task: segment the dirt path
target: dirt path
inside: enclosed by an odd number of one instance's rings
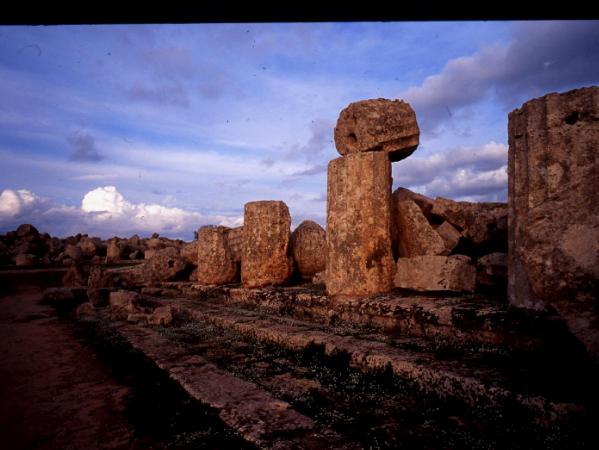
[[[132,427],[124,416],[127,397],[130,393],[130,388],[114,379],[109,370],[97,360],[92,350],[85,347],[75,339],[72,330],[67,323],[58,319],[52,307],[37,304],[41,297],[40,288],[31,287],[0,297],[0,449],[18,449],[31,448],[51,449],[138,448]]]

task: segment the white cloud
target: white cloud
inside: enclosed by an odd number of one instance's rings
[[[32,210],[35,206],[41,202],[40,198],[29,190],[22,189],[20,190],[4,190],[0,195],[0,219],[17,217],[22,214]]]
[[[507,197],[507,158],[508,146],[492,141],[477,148],[462,148],[434,154],[427,157],[412,156],[393,165],[394,186],[408,187],[424,194],[435,196],[442,196],[457,199],[483,201],[504,201]]]
[[[86,193],[79,208],[65,205],[53,204],[29,191],[5,189],[0,195],[0,229],[7,230],[15,229],[20,223],[32,223],[41,230],[57,236],[65,236],[69,234],[85,233],[107,237],[115,235],[128,236],[136,233],[146,235],[156,232],[170,236],[191,239],[193,231],[203,225],[212,224],[231,226],[240,226],[243,222],[243,217],[232,215],[210,215],[157,204],[133,203],[128,201],[115,186],[103,186]]]

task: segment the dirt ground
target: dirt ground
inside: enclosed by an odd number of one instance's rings
[[[112,377],[110,371],[97,360],[93,351],[76,340],[69,325],[57,317],[53,308],[39,304],[42,292],[41,288],[29,287],[0,297],[0,433],[0,448],[7,449],[37,448],[41,449],[102,448],[127,448],[136,447],[132,427],[124,416],[127,397],[130,393],[130,388]]]

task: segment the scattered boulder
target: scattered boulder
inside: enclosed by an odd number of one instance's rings
[[[482,202],[478,203],[455,201],[443,198],[436,197],[431,213],[444,219],[461,232],[464,237],[471,241],[473,245],[478,247],[481,255],[495,251],[507,252],[507,204],[503,203]]]
[[[257,201],[245,203],[244,212],[243,251],[241,263],[241,279],[244,286],[250,288],[281,284],[288,280],[292,273],[293,267],[293,261],[290,255],[290,231],[291,219],[287,205],[281,201]]]
[[[97,311],[93,304],[89,302],[85,302],[77,307],[75,314],[78,320],[92,320],[97,318]]]
[[[143,313],[142,309],[137,306],[139,294],[135,293],[137,292],[122,290],[110,292],[109,303],[111,309],[111,313],[114,318],[121,320],[127,320],[127,316],[132,313]]]
[[[91,238],[85,237],[79,241],[78,246],[81,250],[83,257],[90,259],[97,254],[97,247],[95,242]]]
[[[555,308],[564,318],[570,330],[586,347],[590,355],[599,360],[599,311],[598,307],[599,277],[599,215],[596,208],[599,203],[599,87],[589,87],[570,91],[562,94],[553,93],[529,101],[509,114],[508,127],[509,154],[508,161],[510,228],[508,297],[512,306],[531,309]]]
[[[167,326],[171,324],[173,319],[172,308],[169,306],[156,307],[153,313],[148,316],[147,320],[150,325],[154,325],[159,326],[157,325]]]
[[[145,250],[144,255],[144,259],[148,260],[150,259],[158,253],[158,249],[149,249],[149,248]]]
[[[447,221],[443,221],[443,223],[435,228],[435,232],[436,231],[443,241],[445,248],[444,255],[450,254],[458,244],[462,236],[460,232],[453,226]]]
[[[419,143],[419,129],[414,111],[409,104],[401,100],[391,100],[379,98],[351,103],[340,114],[334,132],[335,145],[341,156],[361,152],[384,151],[391,161],[398,161],[407,157],[414,152]]]
[[[18,254],[15,258],[15,265],[21,267],[32,266],[36,265],[38,259],[35,255],[31,254]]]
[[[72,287],[86,287],[88,284],[88,274],[81,264],[72,264],[69,268],[63,277],[62,282],[63,286]]]
[[[477,272],[477,285],[496,288],[499,292],[504,293],[507,288],[508,264],[507,254],[496,252],[484,256],[478,259],[476,264]]]
[[[296,268],[303,279],[311,280],[318,272],[324,271],[326,267],[326,232],[318,223],[306,219],[294,231],[291,236],[291,244],[292,252]]]
[[[77,262],[81,260],[83,256],[81,248],[76,245],[70,244],[68,244],[65,248],[64,252],[64,256],[69,258],[73,261]]]
[[[429,255],[445,255],[449,253],[447,249],[444,241],[439,234],[429,223],[419,207],[413,200],[401,200],[394,204],[394,222],[396,235],[396,239],[399,257],[407,257]]]
[[[395,287],[419,291],[438,291],[471,292],[475,291],[476,275],[476,270],[469,257],[464,255],[444,256],[434,256],[429,255],[406,258],[399,258],[397,262],[397,270],[394,280]]]
[[[162,241],[157,237],[152,237],[152,238],[148,240],[146,246],[150,249],[159,249],[163,247],[164,246]],[[158,236],[157,234],[154,235]]]
[[[199,230],[198,235],[196,259],[197,263],[197,281],[202,284],[225,284],[235,282],[237,278],[237,266],[232,257],[228,244],[227,236],[229,229],[223,226],[205,226]]]
[[[106,252],[106,262],[107,264],[116,262],[122,259],[122,249],[116,239],[113,239],[109,241]]]
[[[158,251],[147,261],[141,269],[137,268],[146,274],[146,279],[150,284],[155,282],[176,281],[186,280],[191,272],[192,268],[183,257],[180,256],[178,251],[173,247],[168,247]]]
[[[18,238],[31,237],[37,237],[39,234],[39,232],[33,225],[29,224],[22,224],[16,229],[16,234]]]

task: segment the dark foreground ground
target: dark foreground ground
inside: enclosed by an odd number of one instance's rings
[[[527,363],[511,352],[492,352],[487,347],[464,353],[428,347],[431,343],[412,339],[385,340],[373,328],[295,320],[284,307],[281,314],[234,304],[231,295],[226,302],[219,295],[201,300],[175,297],[153,297],[156,304],[167,304],[178,312],[170,326],[158,326],[115,319],[109,307],[97,309],[95,319],[74,320],[74,304],[55,303],[52,307],[41,302],[45,287],[58,285],[65,270],[0,271],[0,449],[110,449],[173,448],[238,449],[260,447],[282,449],[358,448],[371,449],[418,448],[538,449],[597,448],[595,380],[582,366],[571,365],[562,353],[549,353]],[[360,353],[378,358],[394,356],[407,368],[402,379],[389,370],[363,371],[349,361]],[[498,383],[504,376],[503,386],[525,396],[503,401],[486,391],[472,401],[464,401],[480,382]],[[556,411],[549,425],[537,423],[529,414],[533,411]],[[527,399],[541,399],[547,396],[547,405],[529,404]],[[424,379],[430,389],[424,393],[416,382]],[[309,338],[322,337],[328,345],[318,345]],[[554,406],[573,404],[575,409],[558,410]],[[587,411],[578,412],[577,405],[585,405]],[[299,297],[290,299],[299,308]],[[438,396],[449,390],[456,395]],[[440,369],[445,375],[432,378]],[[431,322],[429,316],[416,319]],[[452,326],[450,335],[460,330]]]
[[[168,379],[139,356],[119,344],[118,339],[108,343],[104,335],[102,339],[59,315],[54,308],[40,304],[43,289],[40,285],[27,286],[21,285],[0,295],[0,449],[68,449],[207,448],[247,448],[247,444],[239,439],[223,425],[213,412],[190,400]]]

